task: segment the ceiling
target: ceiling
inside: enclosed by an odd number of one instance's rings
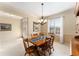
[[[25,15],[34,16],[41,16],[42,14],[41,2],[3,2],[5,3],[0,2],[0,10],[3,11],[17,15],[22,16],[27,16]],[[44,7],[43,5],[44,8],[43,9],[44,13],[43,11],[44,16],[48,16],[51,15],[62,12],[71,8],[74,8],[75,6],[75,2],[44,2]]]

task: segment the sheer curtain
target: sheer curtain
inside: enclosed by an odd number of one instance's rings
[[[63,42],[63,17],[57,17],[55,18],[54,18],[50,20],[48,20],[48,33],[54,33],[55,35],[60,37],[60,41]]]
[[[21,35],[25,38],[27,38],[29,30],[28,32],[28,17],[24,18],[22,18],[21,21]]]

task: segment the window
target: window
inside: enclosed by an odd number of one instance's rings
[[[63,26],[62,28],[63,22],[62,21],[62,17],[56,17],[58,18],[54,18],[48,21],[48,32],[50,33],[54,33],[58,35],[59,35],[61,30],[62,30]]]

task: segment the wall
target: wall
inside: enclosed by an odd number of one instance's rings
[[[75,30],[76,32],[75,27],[76,19],[74,13],[74,11],[70,10],[72,11],[67,11],[69,12],[65,13],[66,15],[64,17],[64,38],[66,42],[69,42],[69,39],[73,39],[75,35]]]
[[[5,48],[5,45],[9,46],[10,45],[11,47],[11,43],[16,43],[17,39],[19,39],[21,35],[21,26],[20,19],[14,18],[4,17],[0,17],[0,23],[7,23],[12,25],[12,31],[0,31],[0,43],[1,47],[0,45],[1,48]],[[33,32],[33,22],[38,22],[38,18],[37,17],[29,16],[28,19],[28,32],[30,37]]]
[[[15,18],[3,17],[4,18],[0,17],[0,23],[4,23],[11,24],[12,28],[12,30],[10,31],[0,31],[0,48],[6,48],[12,45],[12,43],[16,44],[14,42],[18,41],[17,40],[21,35],[20,24],[20,20]]]
[[[76,19],[74,13],[74,9],[73,8],[60,13],[48,16],[47,19],[50,20],[56,17],[64,16],[63,17],[63,26],[64,38],[65,43],[66,42],[70,42],[70,38],[71,39],[74,37],[75,33],[75,23]],[[43,28],[47,27],[47,25],[45,26],[43,26]],[[45,31],[47,31],[47,29],[42,30]]]
[[[41,25],[41,31],[45,33],[46,35],[48,32],[47,26],[49,26],[47,24],[49,23],[45,23],[44,25]]]
[[[29,36],[33,33],[33,22],[38,22],[39,17],[38,19],[38,17],[30,16],[28,18],[28,24]],[[40,28],[40,32],[41,30],[41,26],[39,26]]]
[[[79,35],[79,16],[77,16],[76,19],[76,35]]]

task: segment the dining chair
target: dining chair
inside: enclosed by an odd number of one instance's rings
[[[37,51],[36,52],[36,47],[34,45],[30,46],[29,47],[29,42],[28,38],[24,39],[23,37],[23,45],[24,43],[25,52],[24,57],[27,53],[30,57],[31,56],[35,55]]]
[[[54,33],[49,33],[50,38],[51,36],[50,48],[53,49],[54,52],[54,48],[53,45],[55,37]]]
[[[43,56],[42,55],[44,56],[49,55],[51,54],[51,50],[49,45],[50,43],[50,41],[51,39],[46,38],[45,43],[42,45],[38,47],[38,48],[39,55]],[[47,55],[47,53],[48,53],[48,54]]]
[[[51,34],[51,39],[50,48],[53,49],[54,52],[54,48],[53,45],[55,37],[52,35]]]
[[[46,49],[49,54],[50,56],[52,52],[51,50],[52,48],[54,52],[53,42],[54,44],[54,36],[50,36],[52,37],[47,37],[46,40],[45,48],[43,49]]]
[[[45,53],[49,52],[47,50],[48,48],[44,45],[41,46],[37,48],[38,50],[39,56],[46,56],[47,54]]]
[[[51,46],[52,42],[51,38],[47,38],[46,40],[46,44],[47,50],[50,56],[51,52]]]

